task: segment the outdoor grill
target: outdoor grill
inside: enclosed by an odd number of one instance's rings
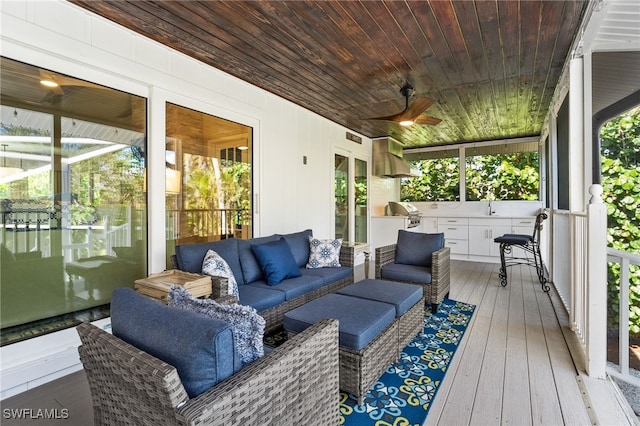
[[[419,226],[421,222],[420,213],[418,209],[413,205],[407,202],[399,202],[389,201],[386,211],[386,215],[397,216],[406,216],[407,218],[405,225],[405,229],[412,228]]]

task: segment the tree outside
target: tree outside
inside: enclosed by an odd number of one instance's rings
[[[537,152],[522,152],[521,153],[490,155],[482,155],[470,156],[466,158],[466,192],[465,201],[496,200],[539,200],[539,169]],[[401,199],[407,201],[459,201],[459,158],[426,159],[413,162],[413,166],[421,172],[423,176],[404,179],[401,186]]]
[[[640,253],[640,107],[636,107],[603,125],[600,132],[601,146],[601,181],[603,188],[603,197],[608,213],[608,246],[618,250],[633,253]],[[630,280],[629,299],[630,309],[629,330],[634,335],[640,338],[640,268],[632,266],[630,272]],[[609,264],[608,273],[608,291],[609,303],[608,328],[617,329],[619,314],[619,290],[620,266],[616,264]]]

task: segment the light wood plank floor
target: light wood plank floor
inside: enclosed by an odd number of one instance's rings
[[[504,288],[499,285],[497,264],[453,261],[450,297],[455,300],[475,304],[477,308],[468,330],[453,360],[424,425],[584,425],[593,424],[579,384],[579,377],[569,352],[565,338],[549,296],[542,291],[532,268],[518,266],[510,268],[509,285]],[[2,401],[2,409],[19,408],[68,408],[69,420],[1,420],[2,425],[88,425],[92,423],[92,411],[89,389],[83,372],[79,372]]]
[[[425,425],[499,425],[504,424],[527,425],[592,425],[579,383],[578,376],[549,296],[542,291],[533,268],[523,266],[509,267],[509,286],[500,287],[498,276],[499,265],[457,261],[452,266],[452,281],[450,298],[478,306],[472,322],[445,378],[426,421]]]

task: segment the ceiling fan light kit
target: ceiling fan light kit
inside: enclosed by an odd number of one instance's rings
[[[396,123],[406,127],[414,124],[427,125],[433,125],[437,124],[441,121],[440,119],[422,114],[425,110],[435,103],[434,99],[426,97],[416,97],[410,105],[409,101],[414,90],[412,86],[407,83],[400,89],[400,93],[405,97],[405,107],[402,112],[389,116],[370,118],[373,120],[387,121]]]

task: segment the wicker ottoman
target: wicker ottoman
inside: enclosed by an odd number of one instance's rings
[[[395,307],[390,304],[338,294],[328,294],[290,311],[285,314],[284,327],[290,337],[299,333],[324,318],[333,318],[339,321],[340,388],[344,391],[352,394],[358,398],[358,405],[362,405],[364,396],[368,390],[378,379],[390,364],[396,361],[398,355],[397,346],[398,324]]]
[[[380,280],[366,279],[353,284],[336,291],[340,294],[388,303],[394,305],[396,309],[396,315],[398,322],[398,356],[415,336],[424,329],[424,306],[423,287],[418,285]]]

